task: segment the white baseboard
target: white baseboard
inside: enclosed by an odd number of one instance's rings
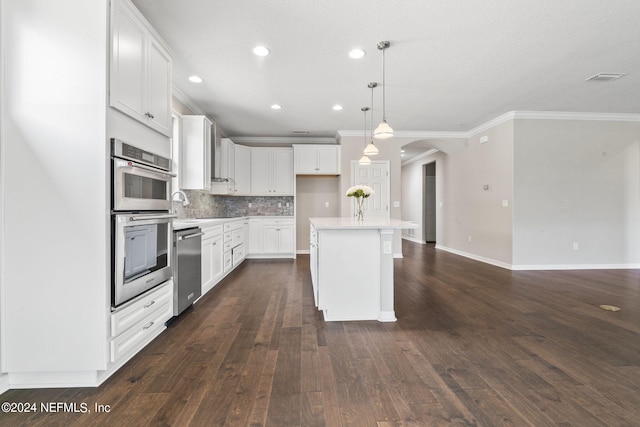
[[[435,248],[468,258],[507,269],[512,270],[512,265],[504,262],[484,257],[474,254],[454,249],[443,246],[436,244]]]
[[[295,252],[297,253],[295,254],[301,254],[308,255],[310,254],[310,250],[299,250]],[[394,253],[393,256],[393,258],[403,258],[403,254],[401,253]]]
[[[381,311],[379,312],[378,321],[381,322],[393,322],[397,321],[397,320],[394,310],[389,311]]]
[[[5,372],[5,374],[0,374],[0,395],[9,390],[10,389],[8,376]]]
[[[78,372],[44,372],[12,373],[9,374],[9,385],[11,389],[53,388],[93,387],[97,387],[102,382],[99,378],[99,371],[80,371]]]
[[[636,263],[616,264],[540,264],[542,265],[527,264],[515,265],[492,259],[484,257],[474,254],[438,245],[435,248],[482,262],[510,270],[516,271],[537,270],[592,270],[615,269],[640,269],[640,264]]]
[[[310,254],[310,250],[297,250],[296,253],[299,254]]]
[[[561,264],[539,265],[512,265],[511,269],[515,271],[530,270],[597,270],[620,269],[640,269],[640,264],[634,263],[628,264]]]
[[[294,259],[296,258],[296,254],[286,253],[288,254],[254,254],[248,255],[247,254],[246,259]]]
[[[417,238],[403,235],[402,238],[403,239],[417,243],[422,244],[426,244],[426,242],[422,240],[418,239]]]

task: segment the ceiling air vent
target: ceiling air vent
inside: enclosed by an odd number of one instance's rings
[[[308,135],[311,133],[308,131],[292,131],[293,134],[296,135],[300,136],[304,135]]]
[[[586,79],[586,81],[611,81],[616,80],[626,75],[625,73],[599,73]]]

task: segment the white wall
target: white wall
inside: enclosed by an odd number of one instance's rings
[[[524,268],[558,266],[631,266],[640,264],[640,122],[626,122],[563,120],[533,120],[517,119],[515,123],[516,144],[515,148],[514,265]],[[574,243],[578,244],[578,250],[574,250]]]
[[[107,69],[108,2],[77,0],[22,0],[2,2],[2,122],[1,204],[3,221],[1,225],[2,263],[2,305],[1,309],[3,370],[13,372],[97,370],[106,368],[110,269],[109,257],[108,150],[105,118]]]
[[[296,179],[296,252],[309,253],[309,233],[310,229],[309,218],[314,217],[336,217],[340,216],[341,202],[339,195],[340,183],[340,178],[336,176],[297,176]]]
[[[437,242],[440,246],[474,255],[499,264],[512,264],[512,216],[511,205],[513,197],[513,122],[508,121],[469,138],[466,149],[460,150],[447,155],[443,166],[444,196],[443,216],[446,218],[443,230],[444,239]],[[489,139],[486,143],[479,143],[482,137]],[[504,200],[508,202],[508,207],[501,207]]]
[[[513,196],[513,122],[509,121],[493,127],[464,141],[450,141],[449,154],[440,152],[403,166],[403,220],[418,222],[421,227],[418,236],[422,236],[423,206],[423,165],[436,161],[437,247],[507,267],[512,263],[512,213],[511,208]],[[503,208],[502,201],[507,201],[508,206]],[[481,138],[486,138],[488,142],[480,143]]]
[[[422,222],[422,166],[436,159],[437,203],[443,202],[443,208],[438,208],[437,247],[512,269],[609,268],[638,268],[640,262],[640,123],[590,120],[544,119],[511,119],[469,138],[465,148],[446,154],[441,152],[405,165],[402,172],[403,192],[403,220]],[[480,138],[487,136],[488,141],[480,145]],[[509,207],[501,207],[504,200]]]

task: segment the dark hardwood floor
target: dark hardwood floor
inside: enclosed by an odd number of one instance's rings
[[[155,426],[395,426],[639,426],[640,421],[640,270],[560,271],[513,272],[440,251],[428,245],[403,242],[405,258],[395,261],[397,323],[361,322],[324,322],[313,305],[308,256],[299,256],[297,260],[248,260],[199,302],[172,323],[166,331],[99,388],[28,390],[11,390],[0,397],[3,402],[60,402],[110,405],[110,413],[0,414],[0,425],[57,426],[120,425]],[[611,312],[599,308],[600,303],[620,306],[621,312]]]

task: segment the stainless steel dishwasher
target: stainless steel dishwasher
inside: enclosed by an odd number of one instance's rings
[[[177,316],[192,304],[201,294],[201,237],[203,234],[199,228],[190,228],[174,231],[173,271],[174,273],[174,299],[173,308],[174,316]]]

